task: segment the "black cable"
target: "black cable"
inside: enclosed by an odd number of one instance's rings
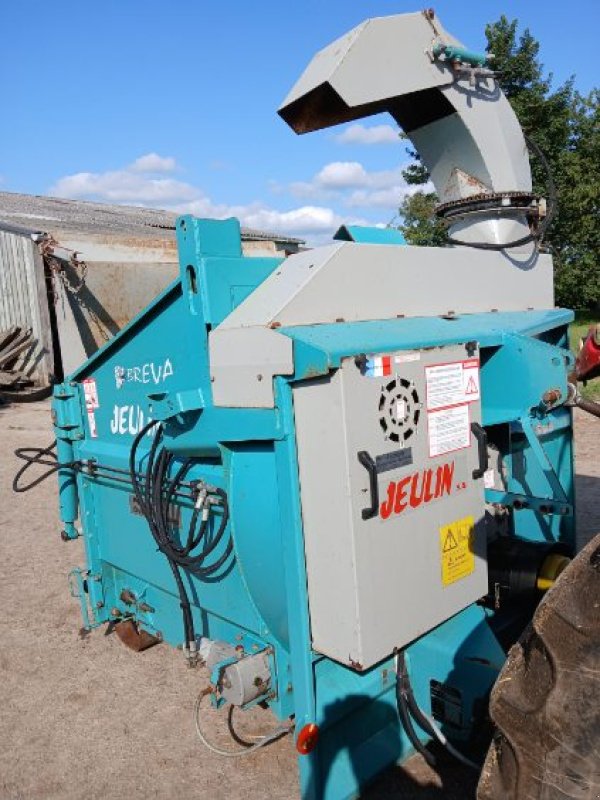
[[[548,194],[548,203],[546,216],[536,230],[521,238],[505,243],[469,242],[448,237],[446,241],[450,244],[491,251],[500,251],[524,245],[533,242],[540,242],[555,215],[557,207],[557,199],[556,188],[550,166],[543,152],[533,140],[524,134],[525,141],[527,145],[541,162],[546,174],[546,178]]]
[[[431,768],[435,767],[437,762],[435,757],[423,744],[420,740],[415,730],[409,711],[408,699],[406,687],[406,681],[408,677],[403,653],[401,652],[398,657],[398,669],[396,679],[396,697],[399,716],[405,731],[410,741],[416,752],[420,753]]]
[[[480,770],[481,766],[477,764],[456,749],[439,730],[434,730],[434,723],[421,710],[416,701],[410,680],[404,652],[400,651],[398,655],[397,690],[397,695],[404,701],[406,713],[410,713],[419,726],[433,739],[440,743],[453,758],[475,770]],[[429,763],[426,753],[431,756],[430,752],[424,749],[419,751]]]
[[[222,489],[214,488],[206,493],[201,503],[199,496],[191,515],[186,538],[180,542],[174,538],[169,518],[169,509],[189,471],[195,463],[194,459],[187,459],[178,466],[173,474],[175,458],[163,445],[163,433],[162,424],[158,427],[148,454],[145,471],[139,481],[136,470],[137,450],[144,436],[158,423],[151,422],[137,434],[132,444],[129,461],[130,476],[135,496],[159,551],[166,557],[174,576],[179,594],[182,613],[185,645],[194,645],[196,640],[191,605],[181,572],[183,570],[204,579],[214,575],[226,562],[233,550],[233,542],[231,536],[221,556],[211,563],[207,563],[207,559],[216,549],[225,534],[229,518],[227,494]],[[222,508],[221,520],[214,535],[210,536],[209,514],[216,503]]]
[[[56,452],[54,452],[56,445],[56,439],[47,448],[29,447],[17,448],[14,452],[16,457],[26,462],[17,472],[14,477],[12,483],[12,488],[15,493],[24,493],[37,486],[53,474],[62,469],[74,469],[78,467],[81,462],[75,461],[62,463],[58,463]],[[20,485],[19,481],[28,469],[34,465],[50,467],[47,471],[26,485]],[[50,460],[44,460],[45,457]]]

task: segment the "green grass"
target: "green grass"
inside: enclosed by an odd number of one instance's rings
[[[573,353],[577,355],[581,338],[585,337],[589,329],[590,325],[600,322],[599,318],[586,311],[575,311],[576,315],[575,320],[570,327],[570,346]],[[581,385],[581,393],[585,398],[597,400],[600,399],[600,377],[588,382],[586,386]]]

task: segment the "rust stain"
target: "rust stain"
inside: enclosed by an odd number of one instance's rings
[[[146,631],[140,629],[134,620],[128,619],[115,624],[114,630],[121,642],[133,651],[138,652],[142,651],[158,643],[160,640]]]

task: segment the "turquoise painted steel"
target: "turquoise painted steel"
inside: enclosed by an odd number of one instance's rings
[[[478,53],[459,46],[451,45],[440,43],[436,43],[433,47],[433,54],[436,59],[442,56],[448,61],[453,62],[455,61],[475,67],[483,67],[488,65],[489,61],[489,55],[485,53]]]
[[[330,660],[312,651],[292,390],[294,383],[336,369],[344,356],[473,341],[480,342],[483,422],[498,455],[498,468],[506,478],[505,490],[488,489],[488,502],[502,502],[510,512],[510,535],[532,540],[574,543],[571,412],[543,401],[549,387],[563,394],[572,359],[566,348],[566,331],[573,314],[561,309],[539,312],[474,314],[448,318],[419,318],[281,328],[280,332],[294,340],[295,375],[275,378],[275,409],[214,408],[208,360],[208,333],[282,262],[242,257],[238,221],[199,220],[186,216],[177,221],[181,274],[153,303],[55,390],[53,405],[61,463],[79,460],[89,466],[79,471],[64,467],[59,474],[61,518],[69,539],[77,535],[77,513],[86,551],[86,566],[76,578],[89,628],[112,619],[114,609],[174,647],[183,640],[180,602],[169,566],[151,538],[146,521],[135,509],[126,470],[133,438],[150,418],[165,420],[165,446],[179,458],[195,458],[188,480],[203,480],[228,492],[233,554],[209,581],[186,575],[196,633],[242,647],[248,653],[271,647],[274,678],[268,703],[277,718],[295,717],[296,734],[309,722],[320,726],[319,744],[310,755],[299,756],[301,794],[308,800],[339,800],[350,797],[386,766],[406,759],[413,751],[398,721],[395,702],[395,666],[393,657],[363,673]],[[443,716],[445,733],[468,747],[505,653],[496,632],[502,615],[483,605],[473,605],[416,641],[406,655],[417,700],[426,713]],[[192,512],[192,502],[179,500],[180,528],[185,531]],[[146,462],[151,438],[141,444],[141,465]],[[124,589],[135,596],[135,603],[126,605],[121,597]],[[99,471],[98,464],[118,471]],[[215,554],[224,553],[225,540]]]

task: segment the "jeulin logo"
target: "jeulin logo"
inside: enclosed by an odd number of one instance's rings
[[[387,498],[380,506],[380,517],[386,521],[392,514],[401,514],[405,509],[410,508],[414,509],[433,500],[452,493],[454,472],[454,461],[439,466],[435,469],[429,468],[409,475],[397,482],[393,481],[389,483],[387,491]]]

